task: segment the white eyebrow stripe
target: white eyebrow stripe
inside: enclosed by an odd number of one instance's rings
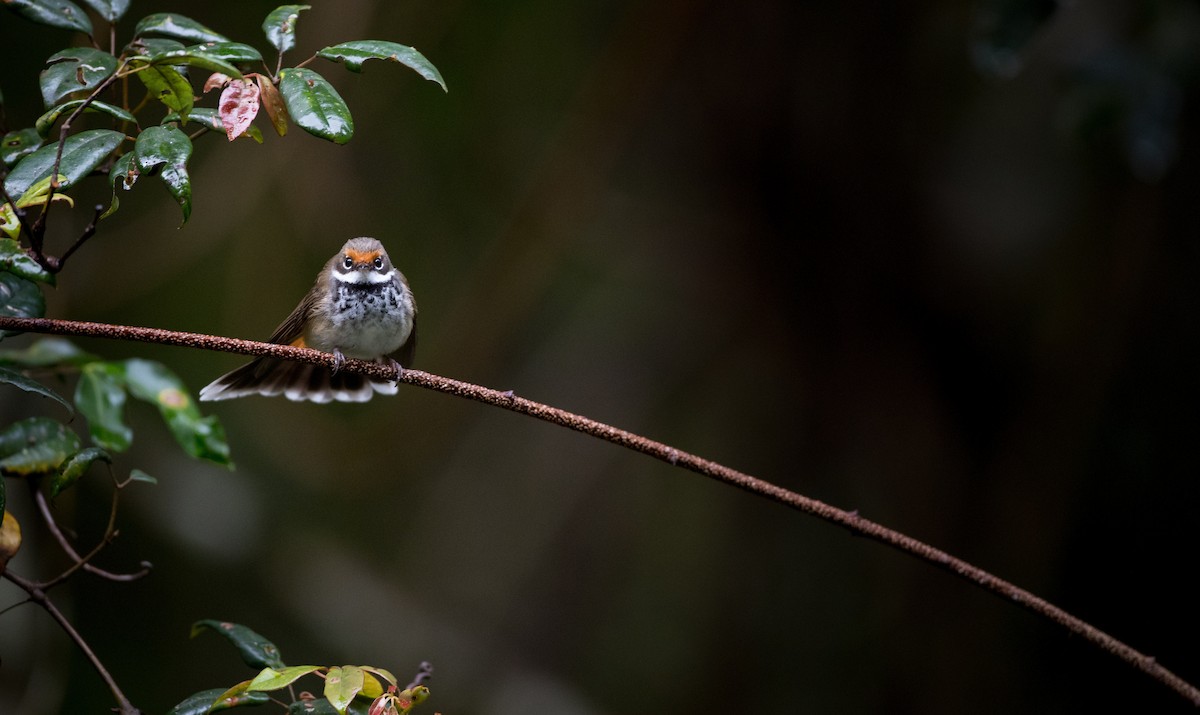
[[[344,273],[336,271],[333,273],[335,279],[341,282],[351,284],[358,284],[367,283],[376,284],[385,283],[393,280],[395,273],[395,268],[382,274],[373,271],[364,273],[360,271],[352,271]]]

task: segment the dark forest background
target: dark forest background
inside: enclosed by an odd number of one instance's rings
[[[185,228],[162,185],[141,182],[50,291],[49,316],[262,338],[295,306],[326,259],[351,235],[378,236],[410,280],[420,308],[419,368],[545,401],[661,440],[905,531],[1030,589],[1198,681],[1195,571],[1200,330],[1200,138],[1197,93],[1200,5],[1181,1],[1048,3],[538,0],[405,2],[316,0],[299,21],[297,59],[334,42],[367,37],[415,45],[442,70],[450,94],[399,67],[372,62],[362,76],[319,62],[355,113],[357,136],[340,148],[297,131],[260,145],[213,136],[197,144],[193,217]],[[67,609],[136,704],[160,713],[190,693],[251,677],[219,638],[187,639],[194,619],[233,619],[272,637],[290,663],[370,663],[407,675],[425,658],[436,666],[427,713],[968,712],[1160,711],[1186,704],[1145,676],[1048,623],[925,564],[795,512],[591,439],[488,407],[410,388],[360,407],[249,399],[206,406],[226,424],[237,471],[186,460],[150,411],[131,406],[137,443],[117,466],[143,468],[161,481],[125,495],[119,540],[101,560],[115,570],[153,561],[154,575],[128,586],[75,577]],[[0,711],[10,715],[105,712],[112,704],[100,681],[41,610],[26,605],[0,616]],[[27,127],[41,111],[36,72],[70,35],[0,14],[0,63],[10,125]],[[128,18],[171,9],[263,49],[260,21],[275,2],[136,2]],[[167,347],[80,340],[93,353],[161,359],[197,390],[240,358]],[[85,539],[103,528],[109,488],[98,477],[57,504]],[[56,407],[6,390],[0,418]],[[90,216],[57,211],[59,251]],[[30,527],[15,568],[54,548]],[[0,608],[22,595],[4,583]]]

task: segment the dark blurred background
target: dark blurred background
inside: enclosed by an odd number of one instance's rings
[[[351,235],[379,236],[410,280],[422,312],[417,368],[518,393],[639,432],[900,529],[1026,587],[1198,681],[1194,580],[1200,216],[1196,73],[1200,7],[1188,1],[842,3],[558,0],[316,3],[300,18],[294,62],[331,43],[369,37],[415,45],[442,70],[450,94],[399,66],[371,62],[361,76],[318,61],[356,116],[354,141],[339,148],[298,131],[257,144],[211,136],[196,145],[193,219],[178,231],[179,211],[158,182],[144,178],[50,292],[50,316],[263,338],[294,307],[325,260]],[[493,408],[411,388],[360,407],[249,399],[204,406],[224,420],[238,467],[231,472],[184,458],[150,409],[131,405],[136,447],[116,464],[157,475],[160,485],[127,490],[119,517],[121,537],[99,560],[114,571],[153,561],[154,575],[128,586],[80,576],[55,594],[138,706],[156,714],[198,689],[230,685],[251,675],[219,637],[186,637],[194,619],[233,619],[274,639],[290,663],[373,663],[407,677],[423,659],[436,666],[427,713],[920,713],[1184,709],[1184,700],[1081,639],[935,568],[801,514],[623,450]],[[112,699],[44,612],[28,604],[0,615],[0,710],[7,715],[108,712]],[[0,57],[10,126],[29,126],[40,111],[35,73],[70,37],[0,14]],[[274,2],[138,2],[122,31],[145,13],[173,9],[264,49],[259,24]],[[93,353],[160,359],[197,389],[241,359],[175,348],[80,340]],[[99,473],[57,506],[85,543],[102,529],[109,491]],[[25,518],[27,543],[12,568],[32,574],[53,545]],[[0,417],[58,409],[8,389]],[[55,212],[60,251],[89,217],[84,209]],[[0,584],[0,609],[22,595]]]

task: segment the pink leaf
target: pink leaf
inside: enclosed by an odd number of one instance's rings
[[[229,76],[222,73],[213,73],[205,82],[202,93],[206,93],[212,89],[223,86],[232,79]]]
[[[219,107],[219,115],[228,137],[231,142],[247,130],[259,111],[259,88],[253,81],[239,79],[232,79],[222,92]]]

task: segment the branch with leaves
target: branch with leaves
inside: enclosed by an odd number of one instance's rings
[[[0,106],[0,316],[41,317],[46,310],[40,283],[54,286],[68,259],[95,235],[102,221],[120,209],[119,196],[145,175],[160,178],[188,222],[192,209],[192,186],[188,166],[197,139],[217,132],[231,142],[244,136],[261,143],[264,135],[254,124],[261,111],[281,138],[292,124],[321,139],[344,145],[354,134],[353,116],[331,82],[307,66],[320,59],[338,63],[358,74],[367,60],[396,62],[447,89],[439,72],[417,49],[385,40],[360,40],[330,45],[291,67],[284,67],[284,55],[295,47],[297,21],[308,5],[283,5],[268,13],[261,27],[276,56],[271,64],[251,45],[235,41],[184,15],[156,12],[137,21],[126,44],[118,44],[118,29],[130,0],[84,0],[87,10],[68,0],[5,0],[1,7],[35,23],[83,34],[89,46],[71,46],[50,56],[38,79],[45,111],[32,122],[10,132],[2,94]],[[149,573],[149,563],[126,575],[96,567],[92,560],[116,537],[117,494],[130,483],[154,480],[136,468],[120,481],[114,475],[114,455],[129,449],[132,434],[122,415],[128,398],[155,405],[179,445],[191,456],[231,467],[223,429],[215,417],[202,417],[180,379],[161,363],[143,360],[106,361],[62,341],[43,341],[23,351],[6,351],[0,359],[0,382],[53,399],[73,417],[76,408],[87,420],[90,447],[66,423],[46,416],[22,419],[0,430],[0,574],[51,615],[99,673],[123,715],[138,713],[91,647],[49,598],[48,591],[81,572],[116,581],[134,580]],[[291,712],[390,715],[405,713],[429,693],[419,682],[402,690],[388,671],[361,666],[314,668],[298,675],[317,675],[325,680],[325,699],[303,694],[281,704]],[[50,503],[98,464],[105,464],[115,488],[106,532],[96,546],[81,554],[56,522]],[[21,525],[5,507],[9,479],[25,480],[45,528],[72,563],[63,573],[42,583],[23,577],[7,569],[22,542]],[[46,247],[51,210],[56,204],[75,207],[70,191],[92,177],[106,177],[113,193],[109,206],[95,206],[88,226],[57,256]],[[226,691],[197,694],[171,711],[176,715],[191,715],[265,701],[285,676],[261,672],[258,679]],[[72,401],[62,397],[37,378],[48,373],[78,377]],[[207,73],[200,95],[221,89],[217,107],[199,107],[190,71]],[[107,128],[95,127],[96,119],[109,123]],[[0,328],[0,341],[12,333]]]

